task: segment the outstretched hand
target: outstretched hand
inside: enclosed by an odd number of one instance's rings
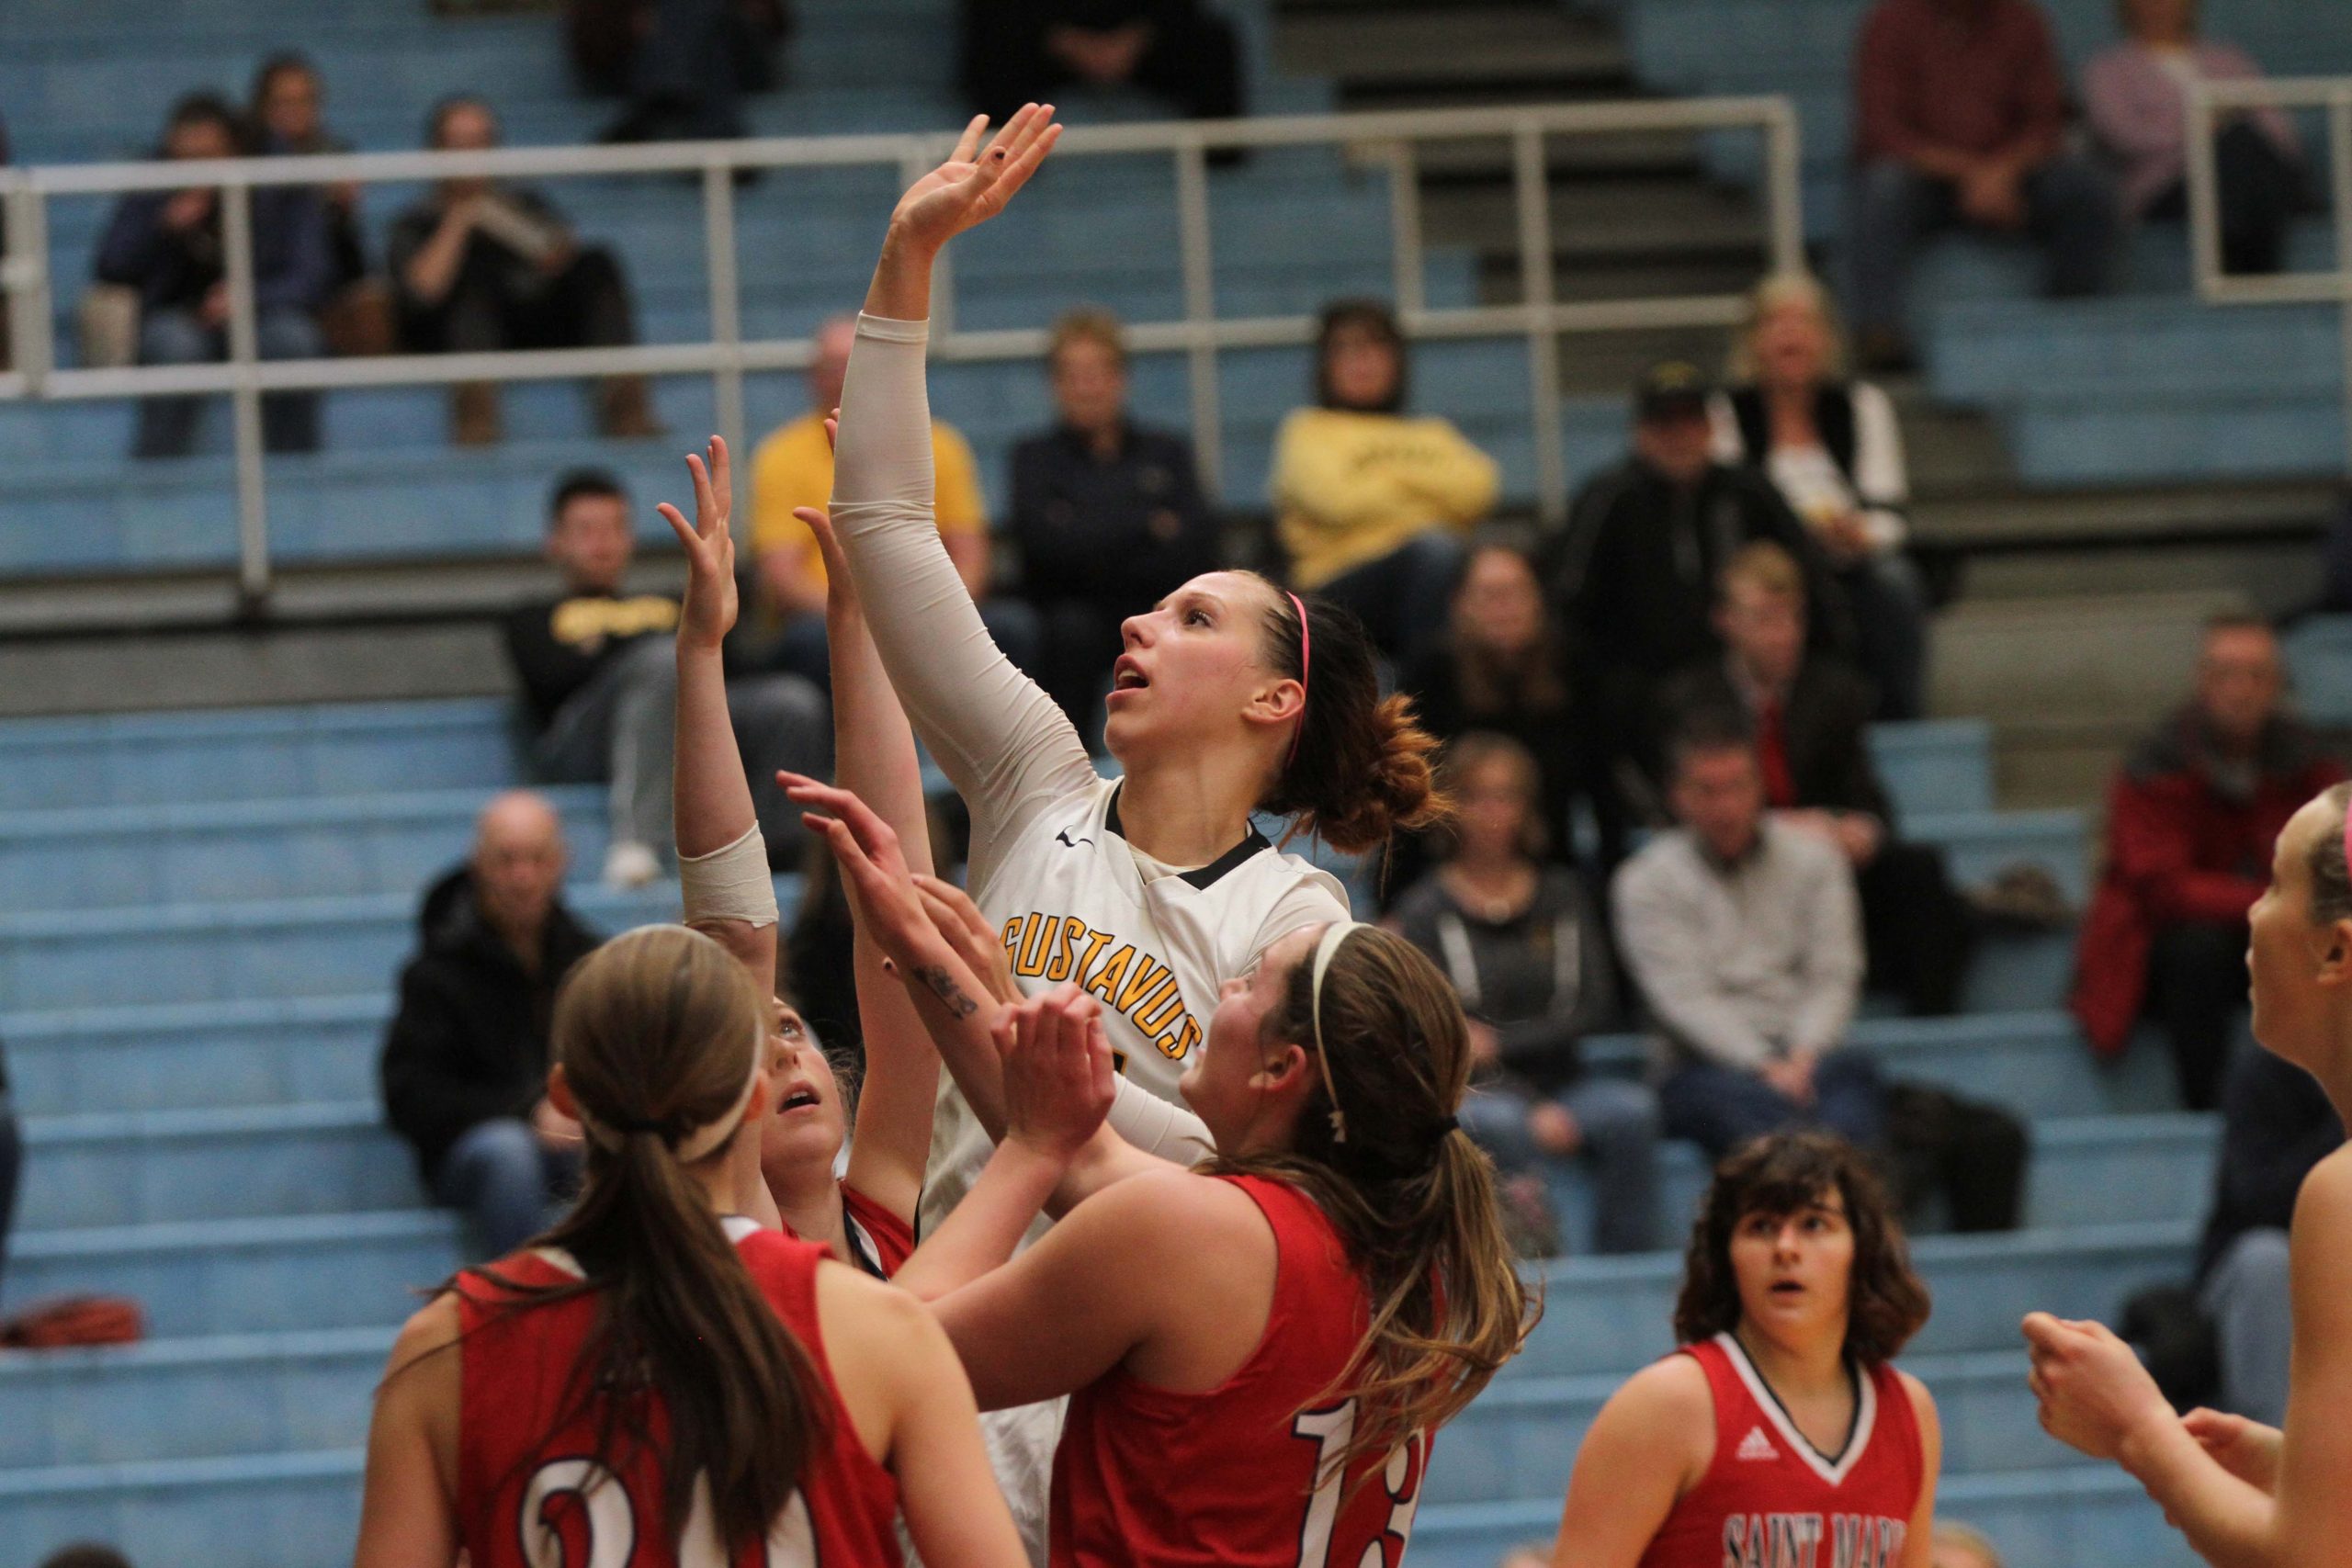
[[[802,818],[810,830],[824,838],[838,864],[860,926],[903,975],[920,975],[952,1010],[976,1011],[979,1003],[955,986],[953,998],[929,978],[933,972],[944,976],[941,942],[915,886],[896,831],[854,794],[802,775],[779,771],[777,779],[789,799],[807,808]]]
[[[2022,1326],[2031,1359],[2029,1385],[2040,1404],[2040,1421],[2048,1433],[2094,1459],[2115,1460],[2128,1442],[2177,1418],[2133,1348],[2103,1325],[2035,1313],[2025,1317]]]
[[[684,458],[693,481],[697,518],[691,525],[676,506],[665,502],[656,508],[679,538],[688,561],[689,576],[679,632],[680,640],[708,648],[716,648],[735,624],[739,610],[732,536],[729,526],[731,509],[731,469],[727,445],[716,434],[709,440],[707,467],[702,457],[690,454]]]
[[[1111,1053],[1102,1025],[1102,1004],[1072,985],[1066,984],[1005,1010],[992,1030],[1002,1070],[1006,1141],[1015,1141],[1065,1165],[1075,1156],[1104,1122],[1116,1092]]]
[[[2268,1495],[2277,1494],[2285,1439],[2279,1430],[2240,1416],[2199,1407],[2183,1416],[2183,1426],[2204,1450],[2229,1473]]]
[[[1032,175],[1058,139],[1061,128],[1053,122],[1053,107],[1031,104],[1013,114],[982,149],[988,117],[977,116],[967,126],[946,162],[906,190],[890,220],[892,233],[934,252],[955,236],[998,214]]]
[[[1001,937],[963,888],[933,875],[917,874],[913,884],[935,929],[996,1000],[1009,1005],[1020,1003],[1024,998],[1012,975],[1008,955]]]

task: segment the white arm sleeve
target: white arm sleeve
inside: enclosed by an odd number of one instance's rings
[[[939,536],[934,512],[932,429],[924,377],[928,323],[861,315],[842,396],[831,514],[885,667],[917,733],[972,810],[971,883],[984,886],[1004,848],[1036,810],[1095,780],[1092,766],[1074,728],[1049,697],[995,648]]]
[[[1214,1153],[1214,1144],[1204,1122],[1182,1106],[1161,1099],[1122,1077],[1114,1081],[1114,1100],[1106,1120],[1125,1142],[1140,1151],[1189,1168]]]

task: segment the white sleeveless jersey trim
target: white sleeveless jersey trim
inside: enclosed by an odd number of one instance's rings
[[[1018,986],[1030,995],[1074,982],[1103,1002],[1106,1034],[1121,1072],[1133,1085],[1165,1101],[1177,1102],[1177,1083],[1204,1033],[1224,981],[1245,971],[1265,942],[1283,933],[1263,930],[1282,904],[1307,889],[1324,895],[1315,919],[1342,918],[1349,908],[1345,889],[1332,875],[1269,844],[1205,878],[1199,873],[1145,879],[1131,844],[1107,826],[1119,780],[1098,780],[1056,802],[1026,825],[974,898],[1002,940]],[[923,1204],[926,1229],[959,1198],[985,1162],[989,1147],[944,1079]]]

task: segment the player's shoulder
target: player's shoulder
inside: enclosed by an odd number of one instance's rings
[[[2295,1228],[2299,1231],[2312,1231],[2334,1235],[2346,1223],[2352,1223],[2352,1143],[2347,1143],[2318,1162],[2306,1176],[2298,1195],[2295,1214]]]
[[[1932,1393],[1924,1382],[1910,1372],[1898,1368],[1890,1368],[1895,1381],[1909,1403],[1912,1411],[1923,1431],[1933,1428],[1939,1420],[1938,1408]]]
[[[848,1264],[826,1257],[816,1265],[815,1287],[820,1314],[829,1339],[833,1337],[837,1319],[859,1337],[870,1336],[878,1343],[886,1344],[922,1336],[938,1325],[927,1307],[915,1296]]]
[[[1690,1354],[1674,1353],[1651,1363],[1627,1380],[1603,1404],[1587,1444],[1600,1454],[1675,1466],[1688,1475],[1702,1468],[1714,1450],[1716,1424],[1713,1390],[1705,1368]]]
[[[1666,1420],[1711,1420],[1713,1413],[1713,1389],[1705,1369],[1696,1356],[1679,1350],[1655,1360],[1633,1375],[1608,1402],[1622,1413]]]
[[[1125,1238],[1135,1247],[1180,1256],[1197,1255],[1197,1248],[1228,1244],[1253,1235],[1271,1235],[1270,1224],[1258,1202],[1237,1182],[1171,1167],[1143,1171],[1114,1183],[1083,1201],[1065,1221],[1083,1213],[1101,1235]]]

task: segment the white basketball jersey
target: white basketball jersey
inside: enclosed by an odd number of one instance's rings
[[[1177,1082],[1200,1045],[1225,981],[1243,973],[1264,946],[1299,926],[1347,916],[1348,897],[1338,880],[1295,855],[1283,854],[1256,832],[1208,867],[1148,879],[1117,826],[1117,780],[1103,780],[1066,796],[1030,823],[1006,852],[987,885],[975,890],[976,904],[999,929],[1017,983],[1030,995],[1074,982],[1103,1002],[1105,1032],[1121,1074],[1159,1099],[1177,1102]],[[926,1233],[958,1201],[987,1160],[991,1145],[944,1075],[922,1208]]]

